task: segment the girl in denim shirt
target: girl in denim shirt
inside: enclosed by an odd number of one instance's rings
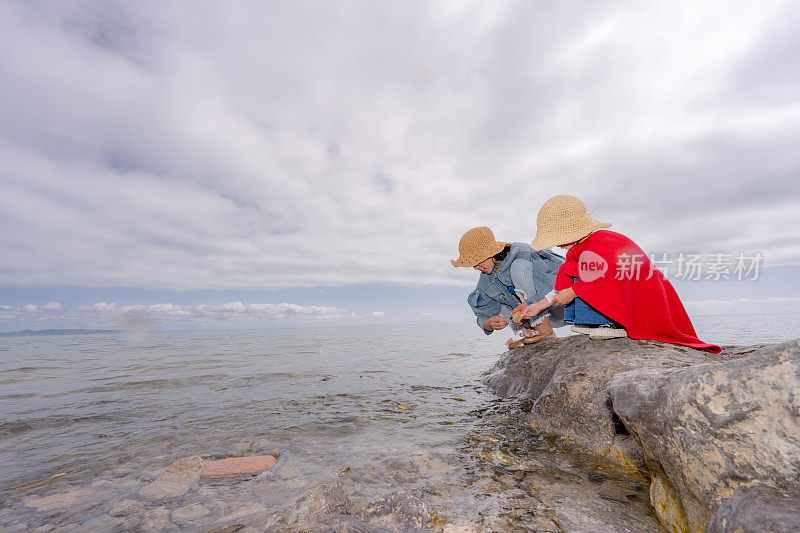
[[[479,227],[466,231],[459,243],[460,258],[450,261],[455,267],[471,267],[481,272],[476,288],[468,297],[468,302],[476,316],[478,324],[487,335],[508,325],[513,313],[528,305],[539,301],[548,293],[553,290],[557,272],[564,259],[550,250],[534,251],[528,243],[497,242],[489,227]],[[553,327],[563,326],[563,309],[552,310],[545,310],[519,325],[512,322],[511,327],[516,332],[521,332],[523,339],[518,341],[510,340],[508,344],[513,347],[555,337]]]

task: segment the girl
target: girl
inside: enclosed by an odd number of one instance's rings
[[[612,225],[594,220],[583,202],[574,196],[558,195],[545,202],[537,217],[537,233],[532,245],[532,249],[539,250],[557,246],[568,250],[565,263],[559,268],[554,291],[532,305],[526,306],[520,316],[520,320],[539,314],[542,310],[571,305],[576,317],[573,330],[582,333],[589,333],[592,338],[605,338],[625,336],[635,339],[647,339],[688,346],[716,353],[722,351],[719,346],[703,342],[699,339],[679,297],[673,287],[660,270],[654,268],[648,256],[629,238],[621,234],[603,229]],[[588,320],[582,327],[577,317],[580,311],[577,305],[584,306]],[[611,327],[589,328],[585,324],[610,323]]]
[[[553,289],[558,268],[563,262],[563,258],[549,251],[535,251],[526,243],[497,242],[489,227],[479,227],[466,231],[459,243],[459,258],[450,262],[457,267],[471,267],[481,272],[476,287],[468,297],[468,302],[477,318],[477,323],[487,335],[508,325],[513,311],[522,304],[537,302]],[[512,324],[512,329],[522,330],[523,339],[516,341],[512,340],[508,343],[510,348],[549,338],[554,338],[553,326],[563,326],[563,310],[559,309],[550,312],[544,310],[528,315],[529,323],[522,327],[523,320]]]

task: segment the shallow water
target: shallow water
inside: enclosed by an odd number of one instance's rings
[[[658,531],[647,502],[647,479],[617,471],[613,466],[591,462],[562,442],[524,427],[525,402],[499,400],[481,385],[480,377],[503,349],[498,335],[485,337],[468,325],[395,326],[390,328],[344,327],[222,332],[157,332],[136,339],[115,334],[0,338],[0,525],[3,530],[129,530],[146,529],[318,531],[440,530],[461,526],[488,531],[541,530]],[[269,453],[280,459],[273,469],[232,480],[201,481],[176,497],[149,500],[140,494],[166,466],[185,456],[222,457]],[[695,321],[702,336],[714,341],[739,321],[702,317]],[[18,488],[62,473],[41,486]],[[755,335],[736,344],[765,342]],[[799,331],[791,321],[781,331]]]

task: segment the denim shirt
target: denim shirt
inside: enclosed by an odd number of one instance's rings
[[[483,320],[497,315],[510,319],[512,310],[524,301],[529,304],[539,301],[548,293],[554,289],[556,275],[559,267],[564,262],[564,258],[548,250],[536,251],[531,248],[530,244],[514,242],[507,255],[490,274],[481,273],[476,288],[468,297],[468,302],[477,318],[477,324],[488,335],[493,332],[483,329]],[[563,325],[563,308],[550,312],[554,328]],[[533,318],[549,313],[545,311]],[[512,322],[512,329],[517,329]]]

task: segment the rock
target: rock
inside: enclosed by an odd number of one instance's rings
[[[667,512],[661,519],[674,530],[680,530],[682,514],[688,529],[712,531],[767,531],[800,530],[800,476],[800,341],[768,346],[736,354],[738,358],[709,362],[686,368],[661,369],[641,368],[616,375],[609,388],[615,412],[641,445],[654,479],[650,496],[658,513]]]
[[[159,531],[165,529],[169,522],[169,512],[166,508],[160,507],[149,509],[144,513],[142,526],[141,529],[145,531]]]
[[[442,533],[477,533],[478,530],[475,527],[467,525],[448,524],[443,527]]]
[[[123,499],[112,506],[109,512],[109,515],[115,517],[124,517],[141,510],[143,506],[140,501],[131,499]]]
[[[333,512],[345,512],[349,514],[355,513],[351,508],[352,504],[343,487],[343,479],[352,475],[352,470],[349,466],[345,466],[322,483],[312,488],[301,497],[296,500],[290,521],[297,521],[309,516],[321,516]]]
[[[248,531],[249,527],[239,524],[235,524],[230,526],[218,528],[212,528],[205,533],[251,533]]]
[[[639,444],[627,434],[626,430],[614,413],[609,394],[610,383],[617,374],[633,370],[646,371],[658,371],[671,368],[683,368],[696,364],[713,360],[708,353],[690,348],[651,341],[640,341],[629,339],[591,340],[582,335],[523,347],[506,352],[488,372],[483,381],[499,396],[533,399],[529,423],[543,432],[557,434],[582,447],[590,453],[607,457],[632,473],[646,467]]]
[[[105,532],[114,531],[123,531],[130,528],[126,527],[127,519],[118,517],[104,516],[98,516],[87,519],[78,515],[75,523],[69,524],[63,524],[63,526],[54,530],[55,532],[68,531]]]
[[[164,470],[164,466],[154,465],[149,465],[140,471],[136,477],[137,480],[141,482],[150,482],[155,480]]]
[[[398,492],[374,499],[361,509],[359,514],[362,520],[373,522],[386,527],[422,528],[432,527],[432,516],[426,505],[422,501],[407,492]]]
[[[66,509],[72,507],[81,502],[85,501],[89,495],[93,494],[92,490],[85,488],[80,488],[66,492],[53,494],[41,497],[35,497],[25,501],[25,507],[34,507],[41,512],[45,512],[60,509]]]
[[[224,521],[236,520],[243,517],[257,513],[266,511],[266,507],[260,504],[253,502],[243,502],[234,504],[226,506],[224,514]]]
[[[800,516],[800,500],[797,495],[789,496],[771,487],[760,485],[741,490],[732,497],[718,503],[712,512],[712,518],[705,528],[707,533],[743,531],[748,532],[759,532],[766,531],[778,533],[788,533],[798,531],[798,516]]]
[[[269,455],[260,455],[262,456],[239,457],[235,457],[209,461],[205,461],[200,476],[202,478],[208,479],[232,477],[248,473],[257,472],[273,466],[277,461],[276,457]]]
[[[716,355],[681,346],[628,339],[593,341],[582,335],[519,349],[505,353],[485,376],[484,382],[500,396],[527,399],[532,404],[528,422],[541,432],[560,435],[563,441],[575,443],[586,452],[613,460],[629,472],[641,471],[650,477],[650,501],[663,525],[672,531],[777,531],[800,530],[800,414],[800,343],[796,341],[778,345],[728,348]],[[603,486],[600,494],[605,500],[622,502],[629,497],[626,488]]]
[[[210,512],[207,508],[200,504],[190,504],[192,505],[183,506],[172,511],[171,516],[172,521],[179,523],[189,521],[195,521],[209,514]]]
[[[183,458],[173,463],[152,482],[141,489],[140,496],[145,499],[154,500],[168,498],[173,498],[185,494],[200,477],[200,472],[203,466],[203,459],[195,456]]]
[[[297,469],[289,464],[283,464],[283,468],[277,469],[277,473],[282,480],[286,480],[295,479],[302,477],[302,473]]]
[[[217,499],[219,492],[216,487],[210,486],[205,487],[201,487],[197,489],[196,494],[200,497],[206,499]]]

